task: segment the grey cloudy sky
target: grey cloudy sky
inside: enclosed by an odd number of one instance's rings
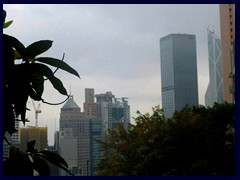
[[[139,110],[143,113],[150,112],[152,107],[161,103],[160,49],[159,44],[159,39],[171,33],[178,33],[195,34],[197,41],[197,54],[199,97],[199,103],[204,105],[204,96],[208,82],[208,62],[207,39],[207,29],[210,23],[214,28],[215,32],[219,37],[220,32],[219,27],[219,5],[215,4],[196,4],[192,5],[186,4],[169,5],[161,4],[110,5],[104,4],[95,5],[89,4],[50,5],[26,4],[6,4],[2,6],[7,12],[7,20],[15,20],[9,28],[4,30],[4,33],[12,35],[16,37],[26,46],[38,40],[47,39],[54,41],[52,48],[43,55],[61,59],[64,52],[65,54],[65,61],[79,72],[81,79],[62,71],[58,71],[56,75],[61,78],[68,92],[70,88],[76,102],[83,110],[82,105],[84,101],[84,88],[95,88],[95,94],[104,93],[109,90],[117,97],[129,97],[129,103],[131,107],[131,116],[136,117],[135,111]],[[53,132],[58,128],[61,105],[57,106],[51,106],[41,103],[42,112],[39,116],[39,126],[48,126],[49,132],[49,143],[53,145]],[[61,95],[48,83],[46,83],[45,92],[43,96],[44,99],[51,102],[58,102],[62,101],[66,98]],[[33,110],[27,114],[29,118],[32,122],[28,125],[34,125],[34,112]],[[32,102],[29,100],[28,108],[33,109]]]

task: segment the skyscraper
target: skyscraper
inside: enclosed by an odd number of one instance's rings
[[[224,97],[224,101],[231,103],[235,101],[235,49],[235,4],[220,4],[220,27],[221,33],[222,57],[223,79]]]
[[[205,105],[207,106],[211,106],[215,103],[213,102],[222,103],[224,102],[223,93],[223,88],[222,71],[222,67],[221,48],[221,40],[215,35],[213,30],[208,29],[208,48],[209,68],[209,82],[205,96]]]
[[[160,47],[161,69],[162,97],[162,106],[166,117],[171,117],[175,111],[178,111],[184,107],[185,105],[196,106],[198,105],[198,93],[197,70],[196,45],[196,39],[195,35],[179,34],[170,34],[160,39]]]
[[[84,114],[85,118],[90,119],[96,119],[96,104],[94,100],[94,89],[90,88],[86,88],[85,91],[85,95],[84,110]]]
[[[89,142],[89,122],[84,120],[84,114],[85,113],[81,112],[81,109],[76,103],[73,99],[73,96],[71,96],[61,109],[60,118],[60,127],[59,144],[60,155],[65,156],[64,154],[61,154],[61,152],[69,152],[65,149],[77,148],[77,160],[75,161],[69,161],[69,166],[73,167],[74,168],[81,169],[81,173],[76,174],[87,175],[89,171],[89,169],[87,161],[89,161],[90,157],[89,148],[90,143]],[[65,145],[67,141],[70,141],[70,138],[72,142],[74,142],[76,138],[76,146],[74,143],[71,145],[65,146],[61,146],[64,141]],[[67,131],[71,132],[71,135],[67,135],[65,132]],[[62,135],[60,134],[65,133]],[[62,142],[60,142],[61,139]],[[64,140],[67,139],[69,140]]]
[[[107,134],[107,130],[109,129],[113,129],[115,128],[117,124],[122,124],[126,129],[130,121],[130,107],[128,104],[128,98],[123,98],[125,97],[119,98],[115,98],[115,94],[114,96],[111,92],[107,92],[104,94],[99,94],[95,96],[97,99],[97,116],[102,120],[103,126],[103,136],[105,137]]]
[[[61,109],[60,120],[60,131],[58,137],[59,137],[58,148],[59,152],[67,161],[70,167],[72,172],[76,175],[88,176],[95,175],[98,170],[98,164],[102,156],[100,145],[96,140],[102,140],[102,123],[101,119],[96,119],[96,104],[94,100],[94,89],[86,88],[85,93],[84,112],[81,112],[81,108],[77,105],[72,96],[68,100]],[[74,149],[73,154],[69,154],[72,148]],[[75,157],[74,153],[77,155]]]

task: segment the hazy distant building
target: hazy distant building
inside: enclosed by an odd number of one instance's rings
[[[101,145],[95,140],[103,140],[102,131],[102,121],[96,120],[90,120],[89,124],[90,128],[89,127],[90,131],[90,163],[89,161],[90,169],[90,175],[95,176],[97,173],[99,169],[99,165],[101,158],[102,160],[103,154],[101,150]]]
[[[130,122],[130,107],[128,104],[128,98],[123,98],[125,97],[119,98],[115,98],[115,97],[111,92],[107,92],[103,94],[99,94],[95,95],[97,104],[97,116],[102,120],[103,124],[103,131],[104,137],[107,133],[107,130],[109,129],[113,129],[118,125],[116,124],[121,124],[126,128]]]
[[[27,143],[34,140],[36,141],[34,147],[35,149],[39,150],[43,150],[48,148],[47,135],[47,127],[23,127],[25,128],[20,128],[20,150],[24,152],[27,150]]]
[[[82,110],[80,108],[73,99],[73,96],[71,96],[61,109],[60,117],[60,121],[59,142],[59,152],[64,151],[64,152],[68,151],[65,149],[70,149],[77,148],[73,151],[77,150],[77,160],[75,168],[79,169],[80,167],[81,169],[81,175],[86,175],[89,170],[88,165],[87,167],[87,162],[90,158],[89,147],[90,149],[89,136],[89,127],[88,122],[84,120],[84,113],[80,111]],[[72,138],[76,138],[77,144],[76,146],[73,142],[73,145],[69,144],[69,146],[62,146],[64,145],[60,143],[61,138],[62,138],[64,142],[64,137],[66,136],[61,136],[61,133],[65,132],[70,129],[71,129],[71,133]]]
[[[68,164],[70,170],[75,176],[80,175],[81,175],[81,169],[78,165],[78,158],[77,137],[73,135],[73,129],[71,128],[65,128],[59,132],[59,152],[58,150],[59,155],[61,155]],[[69,174],[61,169],[60,174],[61,176],[65,176]],[[75,170],[76,166],[78,170],[78,171]]]
[[[16,147],[19,148],[20,146],[19,130],[19,125],[19,121],[15,121],[15,129],[18,130],[18,131],[14,133],[11,136],[10,134],[6,132],[4,136],[8,141],[8,142],[12,144]],[[9,147],[10,147],[6,141],[4,139],[3,144],[3,157],[8,157],[9,155]]]
[[[90,147],[89,151],[90,157],[87,163],[89,170],[87,173],[87,175],[91,175],[92,176],[96,175],[96,174],[99,169],[98,165],[102,157],[102,153],[100,145],[96,140],[103,140],[102,133],[102,120],[98,118],[97,117],[96,109],[97,105],[96,106],[94,90],[93,88],[86,88],[85,91],[85,102],[83,103],[84,109],[84,117],[86,121],[87,123],[88,121],[89,131],[89,139]]]
[[[209,69],[209,82],[205,96],[205,105],[208,106],[213,106],[214,102],[220,103],[224,103],[223,90],[222,70],[221,45],[221,40],[214,34],[213,30],[208,29],[208,49]]]
[[[198,90],[197,69],[196,46],[196,39],[195,35],[181,34],[170,34],[160,39],[160,47],[161,69],[162,97],[162,106],[166,117],[171,117],[175,111],[181,110],[185,105],[196,106],[198,105]]]
[[[101,150],[101,146],[98,141],[104,139],[103,133],[104,131],[104,126],[103,122],[106,122],[108,128],[114,128],[117,123],[122,123],[125,127],[130,121],[130,111],[128,103],[126,98],[119,99],[115,98],[111,93],[96,95],[97,99],[97,104],[95,101],[94,89],[90,88],[85,88],[85,102],[83,103],[84,111],[82,113],[80,108],[73,99],[72,95],[61,109],[60,118],[60,131],[55,133],[55,138],[59,139],[55,143],[55,149],[58,149],[60,155],[62,155],[69,163],[71,172],[78,176],[92,176],[96,175],[99,169],[98,164],[102,158],[103,154]],[[113,98],[106,101],[106,98],[111,97]],[[74,154],[70,154],[72,149]],[[64,175],[64,172],[61,173]]]
[[[220,4],[220,25],[221,35],[222,55],[222,59],[223,75],[222,73],[223,78],[224,98],[224,100],[230,103],[235,101],[235,4]]]
[[[96,119],[96,104],[94,100],[94,89],[90,88],[86,88],[85,91],[85,95],[84,110],[84,114],[85,118],[90,119]]]

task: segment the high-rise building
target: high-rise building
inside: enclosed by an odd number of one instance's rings
[[[60,120],[60,131],[58,136],[59,138],[59,154],[66,158],[71,167],[70,168],[72,172],[76,175],[87,176],[95,175],[98,170],[98,164],[102,156],[100,145],[96,140],[102,140],[102,121],[96,118],[96,104],[94,101],[94,89],[89,89],[85,89],[85,94],[84,111],[86,112],[81,112],[80,108],[73,99],[71,96],[61,109]],[[71,149],[76,150],[77,157],[73,161],[73,157],[69,155]]]
[[[81,175],[81,169],[78,165],[78,156],[77,151],[78,153],[77,142],[77,137],[73,135],[73,129],[71,128],[64,128],[63,130],[59,132],[59,149],[58,153],[62,156],[67,163],[68,163],[69,169],[75,176],[80,175]],[[61,169],[60,174],[61,176],[65,176],[69,174]],[[77,166],[77,170],[76,172],[76,168]]]
[[[115,94],[114,96],[111,92],[107,92],[104,94],[99,94],[95,96],[97,100],[97,116],[102,120],[103,126],[103,136],[105,137],[107,134],[108,129],[114,129],[117,125],[118,124],[122,124],[126,129],[130,121],[130,107],[128,104],[128,98],[123,98],[125,97],[119,98],[115,98]]]
[[[90,159],[89,163],[90,169],[89,175],[94,176],[96,175],[99,169],[99,165],[101,158],[102,160],[103,154],[101,148],[101,146],[99,142],[96,141],[99,140],[103,140],[102,131],[102,121],[98,120],[91,119],[90,121],[89,119],[89,124],[90,134],[89,132],[90,138]]]
[[[35,149],[39,150],[43,150],[48,148],[47,135],[47,127],[23,127],[25,128],[20,128],[20,150],[24,152],[27,150],[27,143],[34,140],[36,141],[34,147]]]
[[[224,97],[224,101],[231,103],[235,101],[235,4],[220,4],[220,23],[221,37],[222,55],[223,81]]]
[[[9,155],[9,149],[10,147],[8,143],[12,143],[11,144],[18,148],[20,147],[20,140],[19,135],[20,137],[19,128],[19,121],[15,121],[15,129],[17,130],[19,130],[11,135],[7,132],[4,134],[4,138],[5,136],[6,140],[3,141],[3,157],[8,157]],[[7,144],[6,139],[8,142]]]
[[[92,176],[96,175],[96,174],[99,169],[98,165],[102,157],[102,153],[100,145],[96,140],[103,140],[102,137],[102,123],[101,119],[97,118],[96,110],[96,106],[94,90],[93,88],[86,88],[85,91],[85,102],[83,103],[84,109],[84,117],[87,122],[89,122],[89,139],[90,147],[89,151],[90,155],[90,158],[88,162],[89,172],[88,170],[87,175],[91,175]]]
[[[162,95],[162,106],[166,117],[171,117],[175,111],[180,111],[185,105],[194,106],[198,106],[198,90],[197,69],[196,46],[196,39],[195,35],[181,34],[170,34],[160,39],[160,47],[161,69],[161,73]]]
[[[103,121],[105,121],[108,128],[114,128],[117,123],[121,123],[126,127],[129,122],[130,124],[130,108],[127,101],[127,98],[118,99],[113,95],[109,92],[105,94],[96,95],[97,99],[97,103],[95,102],[94,97],[94,89],[86,88],[85,91],[85,101],[83,104],[84,108],[84,112],[81,112],[81,108],[77,105],[72,96],[68,100],[61,109],[60,120],[60,131],[55,134],[55,138],[59,138],[55,143],[55,149],[59,151],[59,154],[63,156],[68,163],[72,172],[76,175],[87,176],[92,176],[96,175],[99,169],[98,165],[102,158],[103,154],[101,150],[101,146],[98,140],[104,140],[103,131]],[[74,148],[73,155],[70,155],[70,150]],[[62,172],[62,175],[67,175]]]
[[[68,138],[72,139],[76,138],[77,144],[76,143],[77,155],[77,161],[75,166],[74,164],[74,168],[80,169],[81,167],[81,172],[80,174],[85,176],[89,170],[87,163],[87,162],[90,158],[89,147],[90,143],[89,142],[89,125],[88,121],[85,121],[83,112],[81,112],[81,109],[76,103],[73,99],[73,96],[71,96],[61,109],[60,117],[60,121],[59,142],[59,151],[61,156],[61,151],[67,152],[67,151],[63,149],[68,149],[72,147],[66,146],[62,146],[60,142],[61,138],[65,143],[64,139]],[[70,135],[66,136],[61,136],[61,133],[65,132],[70,129],[71,129],[71,137]]]
[[[85,118],[90,119],[96,119],[96,103],[94,101],[94,89],[90,88],[86,88],[85,91],[85,95],[84,110],[84,114]]]
[[[213,106],[215,102],[219,103],[223,103],[224,102],[223,93],[223,88],[222,71],[222,67],[221,48],[221,40],[215,35],[213,30],[208,29],[208,49],[209,69],[209,82],[205,96],[205,105],[208,106]]]

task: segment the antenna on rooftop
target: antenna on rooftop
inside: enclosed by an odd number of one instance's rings
[[[71,92],[71,84],[70,87],[70,92],[69,97],[73,98],[73,96]]]

